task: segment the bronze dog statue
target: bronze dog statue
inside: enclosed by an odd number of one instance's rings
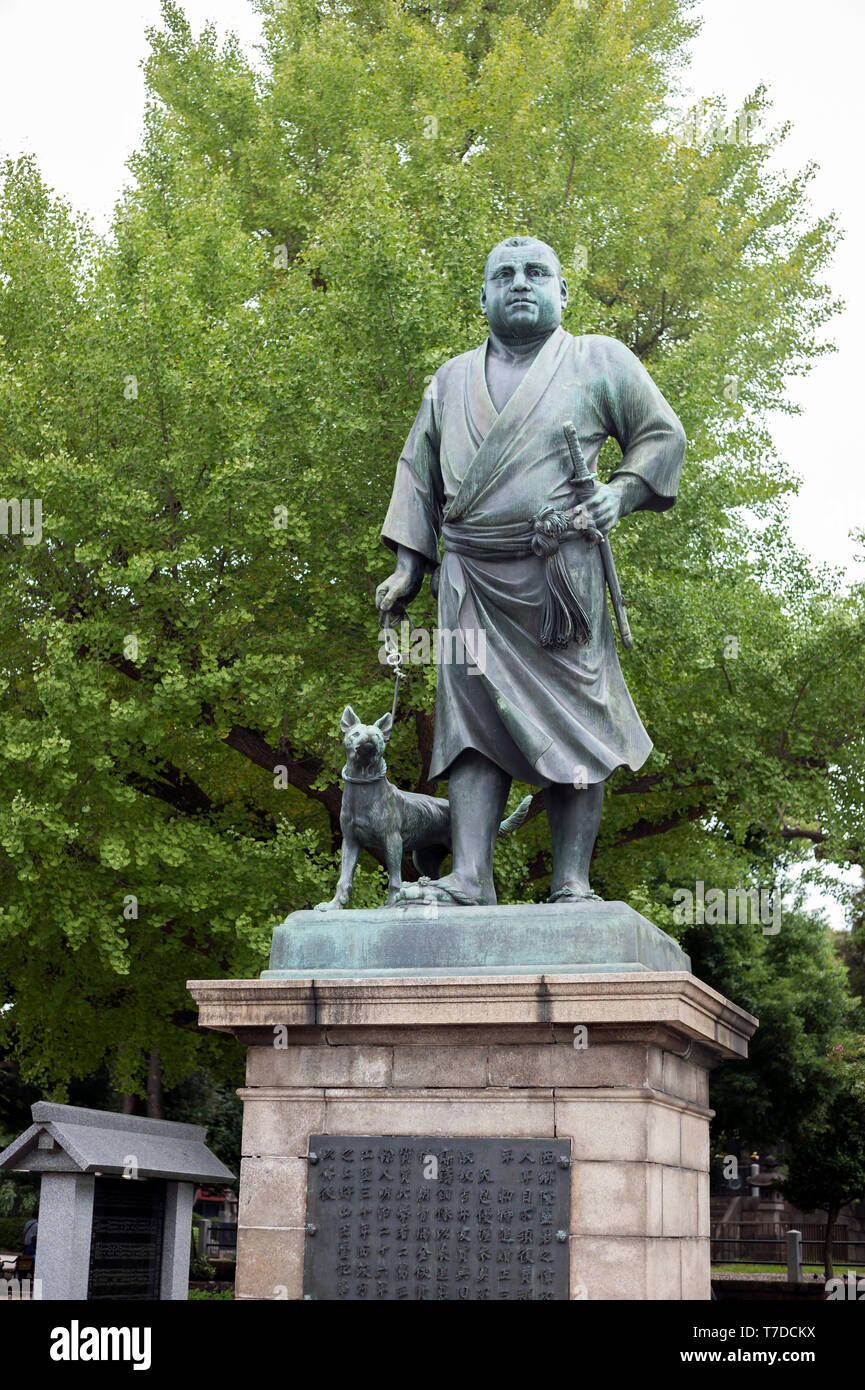
[[[350,898],[354,873],[362,848],[379,848],[384,854],[388,877],[387,907],[393,906],[401,886],[401,861],[404,850],[411,851],[414,864],[421,876],[438,879],[442,863],[451,850],[450,806],[446,799],[401,790],[388,781],[384,752],[392,727],[392,714],[386,714],[371,725],[364,725],[350,706],[345,707],[340,724],[347,756],[343,773],[344,787],[340,818],[343,839],[340,877],[333,900],[316,904],[316,910],[343,908]],[[525,821],[532,799],[529,795],[499,827],[498,837],[514,832]]]

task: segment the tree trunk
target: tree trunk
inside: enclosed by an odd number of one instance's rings
[[[130,1093],[120,1093],[121,1107],[121,1113],[125,1115],[134,1115],[136,1112],[136,1097]]]
[[[151,1118],[164,1119],[164,1102],[161,1069],[158,1048],[150,1053],[147,1082],[147,1116]]]

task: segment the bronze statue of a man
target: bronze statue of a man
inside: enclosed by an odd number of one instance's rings
[[[620,766],[639,769],[652,747],[622,677],[606,600],[605,575],[596,533],[607,534],[621,517],[637,510],[665,511],[674,501],[685,450],[685,433],[676,415],[634,353],[613,338],[597,335],[573,336],[560,326],[569,293],[555,252],[535,238],[512,237],[496,246],[487,258],[480,304],[490,331],[484,344],[445,363],[432,379],[400,459],[381,539],[397,556],[397,569],[376,590],[377,607],[398,613],[417,593],[427,572],[438,571],[439,628],[459,635],[466,661],[439,662],[431,779],[448,779],[453,832],[453,872],[431,883],[403,885],[401,902],[419,898],[469,905],[496,903],[492,851],[513,777],[544,789],[554,852],[550,902],[590,897],[589,865],[600,821],[605,780]],[[589,470],[610,434],[619,442],[623,456],[606,484],[600,482],[576,519],[575,467],[563,427],[572,420]]]

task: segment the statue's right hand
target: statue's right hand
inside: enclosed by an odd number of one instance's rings
[[[393,612],[398,616],[404,613],[405,606],[416,594],[420,586],[416,576],[407,570],[399,568],[377,587],[375,598],[377,608],[383,613]]]

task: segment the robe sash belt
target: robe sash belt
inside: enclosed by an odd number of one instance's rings
[[[445,550],[477,560],[523,557],[533,554],[544,559],[546,586],[538,637],[541,646],[567,647],[572,641],[579,645],[588,645],[592,636],[591,624],[584,605],[574,585],[572,573],[560,551],[561,542],[577,535],[586,536],[585,527],[575,528],[570,516],[548,504],[535,514],[528,525],[516,523],[491,528],[446,521],[442,534]]]

